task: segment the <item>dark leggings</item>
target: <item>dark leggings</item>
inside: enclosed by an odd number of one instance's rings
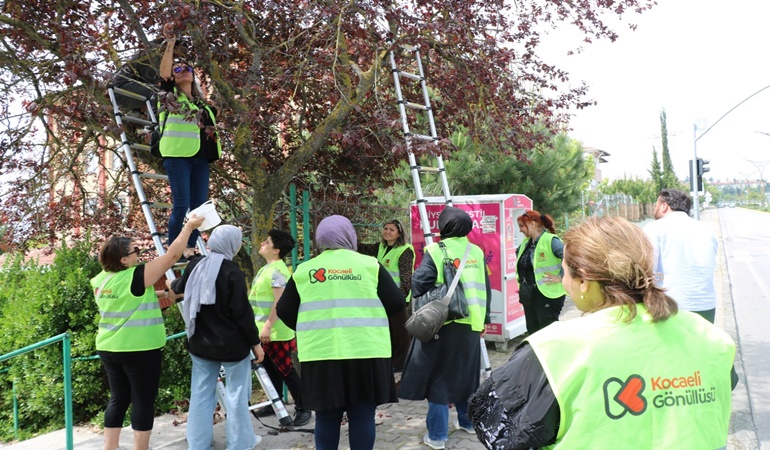
[[[371,403],[359,403],[343,408],[316,411],[315,432],[315,444],[317,450],[337,450],[339,446],[341,420],[346,410],[349,423],[349,444],[351,450],[373,450],[376,435],[375,420],[376,403]]]
[[[561,296],[554,299],[549,298],[543,295],[535,285],[521,283],[519,294],[521,304],[524,308],[527,331],[530,335],[558,320],[559,316],[564,304],[565,296]]]
[[[104,415],[104,427],[111,428],[122,427],[128,407],[132,404],[131,421],[133,430],[140,431],[148,431],[153,429],[154,409],[154,402],[159,389],[159,382],[161,366],[161,349],[132,352],[118,352],[98,351],[108,377],[111,396]]]
[[[262,364],[277,392],[282,396],[282,385],[285,383],[294,400],[296,409],[304,410],[301,393],[301,384],[299,375],[293,366],[287,375],[284,377],[274,363],[266,353]]]

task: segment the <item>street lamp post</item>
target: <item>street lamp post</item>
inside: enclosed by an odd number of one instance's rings
[[[699,220],[699,209],[700,211],[698,192],[698,185],[697,178],[698,180],[697,167],[697,142],[699,138],[697,135],[698,125],[693,123],[693,158],[691,162],[691,178],[692,196],[694,211],[694,216],[695,220]]]
[[[723,119],[733,111],[747,101],[766,89],[770,88],[770,84],[747,97],[725,113],[710,126],[699,136],[697,136],[698,125],[694,125],[694,139],[693,146],[694,156],[692,164],[693,178],[697,178],[697,141],[706,134]],[[695,219],[699,220],[699,209],[697,193],[697,181],[693,179],[693,201],[695,205]]]

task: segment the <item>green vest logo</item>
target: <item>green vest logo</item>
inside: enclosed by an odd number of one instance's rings
[[[326,271],[323,267],[319,269],[311,269],[309,272],[310,282],[311,284],[319,282],[325,282],[326,280]]]
[[[652,407],[657,408],[696,406],[717,401],[715,385],[708,388],[703,385],[700,371],[695,371],[691,375],[666,377],[662,376],[649,377],[652,393]],[[619,419],[627,413],[634,415],[640,415],[647,410],[647,400],[642,394],[647,384],[642,376],[634,374],[628,377],[625,383],[615,377],[607,379],[604,384],[604,401],[606,415],[612,419]]]
[[[313,269],[309,270],[310,284],[328,281],[326,280],[335,281],[358,281],[362,280],[362,276],[359,274],[355,274],[352,268],[344,269],[337,269],[333,268],[329,269],[323,268]]]
[[[627,413],[634,415],[640,415],[646,411],[647,407],[647,400],[642,394],[645,388],[646,384],[643,378],[639,375],[634,374],[629,376],[625,382],[617,378],[613,377],[606,380],[603,387],[604,397],[605,411],[608,417],[615,420],[622,418]],[[618,404],[622,409],[617,408]],[[614,403],[610,403],[611,398]]]

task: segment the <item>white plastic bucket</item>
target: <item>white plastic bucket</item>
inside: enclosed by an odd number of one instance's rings
[[[188,213],[188,217],[193,214],[200,217],[200,216],[204,217],[204,221],[198,230],[204,231],[212,228],[221,223],[221,219],[217,212],[213,201],[209,200]]]

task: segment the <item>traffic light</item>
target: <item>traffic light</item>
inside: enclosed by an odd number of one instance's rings
[[[702,179],[703,174],[706,172],[710,171],[710,168],[706,166],[709,164],[709,160],[706,160],[702,158],[697,158],[697,165],[698,177]]]
[[[708,167],[709,161],[702,158],[698,157],[696,161],[697,167],[697,174],[695,178],[692,177],[692,160],[690,160],[690,168],[691,180],[697,179],[697,187],[696,191],[703,191],[703,174],[711,169]]]

